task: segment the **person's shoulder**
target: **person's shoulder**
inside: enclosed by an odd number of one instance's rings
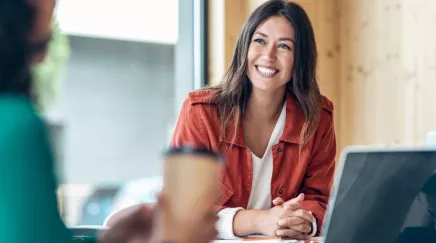
[[[43,123],[40,117],[35,110],[33,106],[31,101],[26,97],[21,96],[17,95],[0,95],[0,128],[3,133],[17,133],[30,132],[43,127]]]
[[[215,90],[211,89],[202,89],[200,90],[194,91],[189,93],[187,98],[186,101],[191,105],[202,105],[200,104],[207,105],[216,105],[217,103],[217,101],[214,94]]]
[[[333,115],[334,109],[333,101],[332,103],[326,96],[322,95],[321,96],[321,106],[322,110],[326,111],[328,114]]]
[[[331,129],[329,128],[333,127],[334,121],[334,107],[332,102],[325,96],[321,96],[321,108],[320,115],[319,120],[320,118],[320,123],[321,127],[325,127],[327,129]]]
[[[203,122],[214,124],[212,126],[219,124],[217,116],[217,104],[218,104],[215,92],[217,90],[211,89],[203,89],[189,93],[183,104],[180,114],[181,117],[187,119],[193,119],[193,122],[198,122],[199,120],[203,120]],[[202,119],[196,119],[200,117]]]

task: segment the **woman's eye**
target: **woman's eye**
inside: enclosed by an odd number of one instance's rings
[[[265,41],[262,39],[256,39],[252,42],[255,42],[261,44],[265,44]]]
[[[291,49],[288,45],[284,44],[280,44],[279,47],[280,48],[288,50],[292,50]]]

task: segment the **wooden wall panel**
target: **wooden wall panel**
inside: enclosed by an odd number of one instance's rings
[[[402,9],[404,17],[403,23],[407,23],[403,37],[410,43],[405,42],[403,48],[409,55],[406,60],[413,57],[414,62],[409,64],[409,68],[415,76],[415,98],[416,108],[414,116],[416,120],[414,125],[415,139],[415,143],[424,143],[424,137],[429,130],[436,131],[436,1],[428,0],[419,0],[417,1],[406,1],[405,7]]]
[[[221,79],[225,69],[225,42],[226,38],[225,34],[225,8],[224,1],[213,0],[208,2],[208,56],[208,84],[213,85],[219,82]]]
[[[245,0],[227,0],[226,9],[226,14],[225,12],[226,18],[226,56],[225,65],[227,69],[231,63],[236,45],[239,34],[242,27],[248,16],[246,10],[246,4]]]
[[[436,65],[436,31],[430,27],[436,23],[436,2],[424,0],[387,0],[383,1],[371,0],[340,0],[340,42],[342,49],[340,60],[340,121],[341,146],[353,144],[421,145],[425,143],[425,134],[430,130],[436,130],[436,79],[435,75]]]
[[[210,0],[209,3],[208,44],[209,48],[208,59],[208,65],[209,71],[208,75],[209,85],[213,85],[219,83],[221,80],[232,60],[234,50],[239,33],[246,18],[246,4],[245,0]]]

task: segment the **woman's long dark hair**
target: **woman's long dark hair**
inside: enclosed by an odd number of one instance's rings
[[[28,2],[27,0],[0,0],[0,95],[7,92],[19,93],[31,97],[31,88],[32,86],[31,81],[30,60],[32,52],[32,46],[30,43],[30,37],[33,27],[34,14],[35,10]]]
[[[305,121],[300,138],[303,148],[314,134],[319,123],[319,116],[321,101],[321,96],[316,75],[317,52],[313,28],[308,16],[302,7],[295,3],[284,0],[270,0],[263,4],[254,11],[245,23],[239,35],[232,62],[222,82],[217,86],[213,88],[214,90],[212,98],[218,102],[218,112],[220,117],[221,133],[222,139],[225,135],[227,127],[231,123],[234,127],[234,140],[243,115],[246,104],[251,93],[251,83],[248,79],[246,71],[247,69],[247,56],[253,33],[259,24],[273,16],[282,16],[286,18],[295,30],[294,59],[294,66],[291,80],[287,84],[287,93],[295,98],[305,116]]]

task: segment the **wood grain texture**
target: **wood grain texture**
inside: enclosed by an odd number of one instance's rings
[[[247,17],[245,0],[215,0],[209,1],[208,32],[208,53],[208,65],[209,71],[208,75],[209,85],[213,85],[219,83],[222,79],[231,62],[239,33]]]
[[[226,43],[225,28],[225,1],[213,0],[215,1],[209,1],[208,8],[208,56],[208,85],[213,85],[220,82],[224,72],[225,68],[225,47]]]
[[[387,0],[383,1],[371,0],[339,0],[340,12],[340,42],[341,46],[340,67],[340,112],[339,117],[341,142],[340,147],[351,144],[423,145],[425,141],[425,134],[430,130],[436,130],[436,31],[430,27],[436,24],[436,2],[425,0]]]

